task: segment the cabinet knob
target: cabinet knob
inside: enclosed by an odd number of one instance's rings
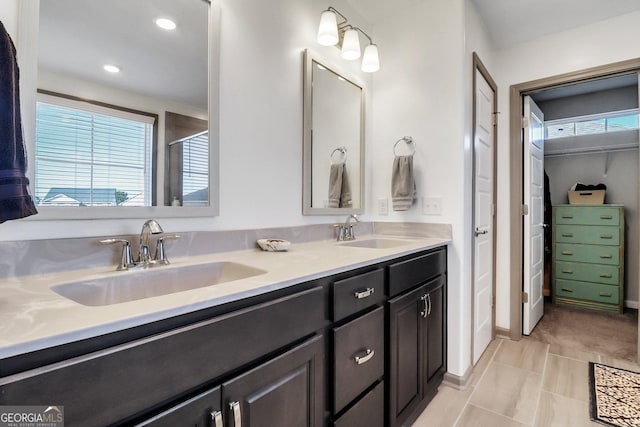
[[[605,292],[600,292],[599,295],[605,297],[611,297],[612,295],[611,293]]]
[[[561,291],[569,292],[573,292],[573,290],[568,288],[563,288],[565,287],[561,288],[563,290]]]
[[[568,269],[564,269],[563,268],[562,273],[569,274],[573,274],[573,271]]]
[[[612,255],[610,254],[602,254],[601,253],[600,258],[607,259],[611,259],[612,257]]]
[[[599,237],[602,239],[612,239],[612,235],[610,234],[603,234]]]
[[[365,354],[364,356],[355,356],[354,359],[357,364],[360,365],[365,363],[372,359],[375,353],[375,351],[370,349],[366,349]]]
[[[571,233],[562,233],[562,237],[573,237],[573,234]]]
[[[573,255],[573,252],[571,251],[564,250],[560,252],[562,253],[560,254],[571,256]]]
[[[599,277],[604,278],[612,278],[612,274],[606,273],[601,273],[599,276]]]
[[[613,218],[612,215],[600,215],[600,219],[611,219]]]

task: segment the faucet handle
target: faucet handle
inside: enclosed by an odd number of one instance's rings
[[[122,244],[122,250],[121,254],[120,261],[116,269],[119,271],[123,271],[128,270],[129,266],[133,265],[134,263],[131,251],[131,246],[129,241],[125,239],[110,238],[110,239],[99,240],[99,243],[105,245],[120,243]]]
[[[164,240],[175,240],[180,238],[180,235],[175,234],[173,235],[164,235],[158,238],[156,245],[156,248],[154,258],[154,262],[161,264],[169,264],[169,261],[166,255],[164,248]]]

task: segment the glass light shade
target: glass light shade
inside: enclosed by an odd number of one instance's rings
[[[359,39],[358,32],[353,29],[348,29],[344,34],[344,39],[343,39],[341,55],[343,59],[349,60],[353,60],[358,59],[361,55]]]
[[[318,43],[324,46],[331,46],[336,45],[339,41],[339,39],[336,14],[334,12],[327,10],[322,13],[319,26],[317,38]]]
[[[364,51],[362,63],[361,68],[363,72],[374,72],[378,71],[380,67],[379,60],[378,50],[376,44],[371,44],[366,47]]]

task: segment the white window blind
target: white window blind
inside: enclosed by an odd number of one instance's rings
[[[37,205],[54,206],[150,206],[152,202],[151,152],[154,117],[140,115],[77,101],[40,94],[36,109],[35,196]]]
[[[187,139],[182,142],[183,150],[182,154],[183,166],[183,180],[182,182],[183,206],[208,206],[209,164],[209,159],[208,152],[209,146],[208,133],[206,131]]]

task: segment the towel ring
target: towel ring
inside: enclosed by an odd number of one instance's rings
[[[408,145],[412,145],[412,152],[408,155],[414,155],[416,151],[416,145],[411,136],[405,136],[394,143],[393,149],[394,155],[398,155],[396,151],[397,146],[400,142],[404,142]]]
[[[342,146],[344,147],[339,147],[333,150],[330,155],[330,161],[331,165],[337,164],[333,161],[334,154],[339,151],[342,155],[342,162],[340,163],[346,163],[347,151],[346,147]]]

